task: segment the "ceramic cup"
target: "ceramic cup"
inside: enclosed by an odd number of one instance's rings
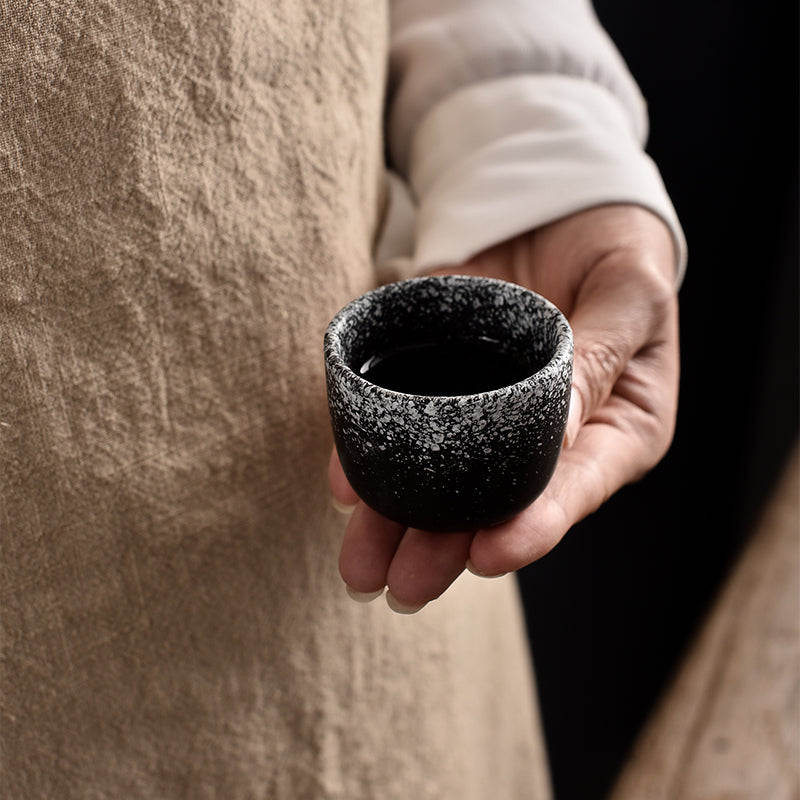
[[[346,476],[360,497],[381,514],[404,525],[430,531],[471,531],[505,521],[535,501],[552,476],[564,437],[571,386],[573,345],[571,329],[561,312],[545,298],[515,284],[488,278],[452,275],[415,278],[385,285],[350,302],[330,321],[324,340],[328,401],[336,447]]]

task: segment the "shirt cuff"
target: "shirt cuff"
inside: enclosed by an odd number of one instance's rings
[[[598,205],[621,203],[642,205],[663,219],[673,234],[676,254],[676,283],[682,280],[687,258],[684,234],[658,170],[637,139],[622,105],[607,89],[585,79],[553,75],[514,75],[465,87],[437,104],[422,120],[413,139],[409,169],[409,183],[415,206],[412,269],[418,273],[443,265],[460,264],[486,248],[567,215]]]

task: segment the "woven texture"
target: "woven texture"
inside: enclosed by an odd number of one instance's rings
[[[395,616],[381,602],[361,607],[347,598],[335,564],[344,521],[331,507],[325,476],[331,441],[323,384],[322,333],[337,308],[375,283],[371,252],[381,213],[385,7],[351,0],[70,2],[13,0],[0,6],[0,221],[2,509],[2,795],[12,800],[120,798],[453,799],[544,798],[547,784],[518,599],[513,579],[490,582],[464,577],[444,598],[412,619]]]

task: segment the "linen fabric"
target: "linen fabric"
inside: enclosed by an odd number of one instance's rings
[[[224,0],[216,3],[109,2],[13,2],[0,8],[0,157],[2,304],[2,709],[1,790],[9,800],[236,798],[316,799],[547,797],[547,775],[518,598],[513,578],[486,582],[465,575],[447,595],[413,618],[394,615],[384,603],[360,606],[347,597],[336,566],[344,519],[331,508],[325,473],[331,442],[324,392],[321,346],[324,325],[343,303],[376,284],[371,252],[383,208],[382,108],[387,43],[386,10],[379,3]]]

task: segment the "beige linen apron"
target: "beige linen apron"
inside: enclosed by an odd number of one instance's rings
[[[412,618],[392,614],[382,600],[364,607],[348,599],[336,567],[344,519],[332,509],[325,476],[330,441],[321,358],[322,330],[338,307],[375,283],[371,251],[379,224],[383,175],[381,130],[386,36],[383,4],[342,0],[222,0],[218,2],[9,0],[0,5],[0,219],[2,410],[2,706],[0,792],[6,800],[187,799],[497,800],[545,798],[547,782],[520,608],[513,579],[482,581],[466,575],[443,598]]]

